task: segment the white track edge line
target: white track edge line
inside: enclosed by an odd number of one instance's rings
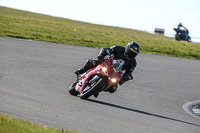
[[[200,119],[200,117],[196,116],[198,115],[193,114],[189,108],[189,106],[194,105],[198,103],[200,103],[200,100],[195,101],[186,103],[185,103],[182,107],[184,111],[185,111],[192,116],[197,118]]]

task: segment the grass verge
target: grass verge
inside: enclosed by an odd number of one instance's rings
[[[156,35],[130,29],[121,28],[117,27],[112,27],[87,23],[61,18],[55,17],[23,11],[4,7],[0,6],[0,36],[9,37],[28,39],[40,41],[45,41],[50,42],[67,44],[101,48],[116,45],[126,46],[127,43],[131,41],[137,41],[141,46],[141,52],[146,53],[160,55],[170,56],[186,58],[195,59],[200,59],[200,44],[190,43],[183,41],[177,41],[173,38],[167,37],[160,35]]]
[[[74,132],[63,130],[59,130],[44,126],[42,126],[29,122],[28,122],[21,120],[16,119],[0,114],[0,133],[76,133]]]

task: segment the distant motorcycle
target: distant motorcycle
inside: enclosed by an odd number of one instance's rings
[[[97,92],[105,91],[109,89],[112,85],[117,85],[122,78],[123,74],[121,70],[124,64],[124,61],[122,60],[117,60],[110,58],[106,60],[101,64],[83,74],[79,77],[78,77],[76,82],[72,84],[69,88],[69,92],[70,94],[75,96],[79,95],[81,99],[86,99],[88,98]]]
[[[178,41],[183,40],[187,40],[185,41],[191,42],[191,37],[187,34],[189,34],[189,31],[187,30],[179,30],[176,28],[173,29],[176,31],[175,39]]]

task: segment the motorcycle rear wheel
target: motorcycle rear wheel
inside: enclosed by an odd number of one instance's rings
[[[103,79],[101,78],[99,78],[99,79],[94,82],[96,83],[94,83],[90,86],[86,86],[90,88],[85,88],[81,94],[80,95],[81,100],[82,99],[86,99],[92,95],[97,91],[98,91],[103,87],[104,83]]]
[[[177,41],[180,41],[180,36],[178,35],[176,35],[175,38]]]
[[[75,89],[75,87],[77,83],[78,82],[73,83],[69,88],[69,93],[74,96],[77,96],[78,94],[78,93]]]

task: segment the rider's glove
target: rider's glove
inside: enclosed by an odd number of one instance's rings
[[[120,87],[124,82],[123,79],[121,79],[121,81],[119,83]]]
[[[132,80],[133,79],[132,75],[124,75],[119,83],[119,85],[121,85],[125,82],[129,80]]]
[[[103,62],[104,60],[104,56],[99,55],[98,57],[97,57],[99,61]]]

